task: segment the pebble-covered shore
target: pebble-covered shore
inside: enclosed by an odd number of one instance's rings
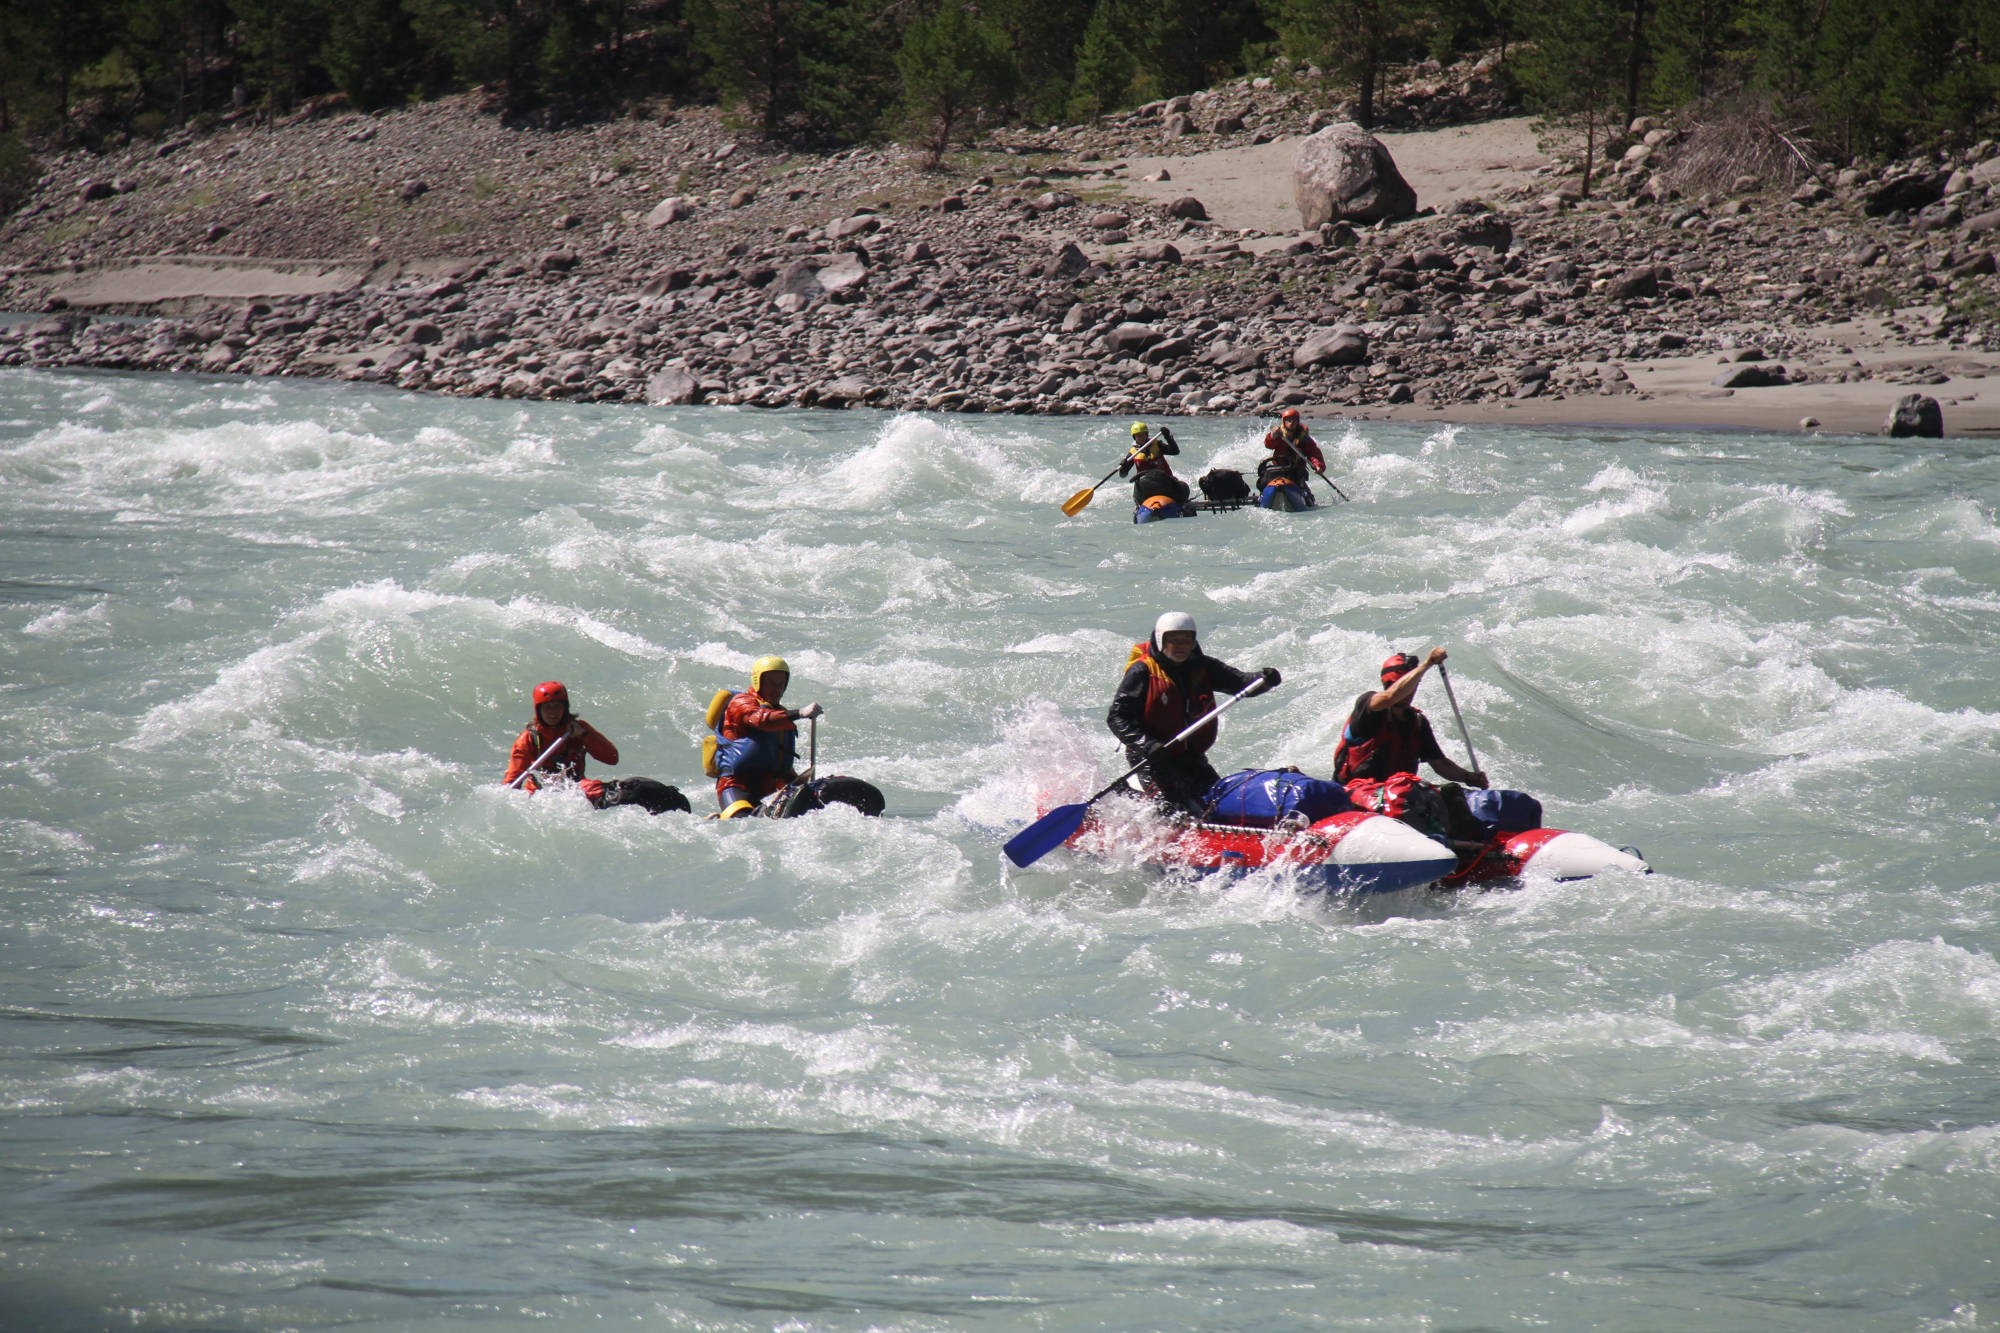
[[[1033,412],[1255,413],[1287,404],[1432,404],[1632,391],[1621,362],[1679,353],[1713,355],[1718,388],[1870,375],[1859,362],[1843,364],[1827,326],[1874,315],[1913,347],[2000,351],[2000,148],[1833,173],[1776,191],[1750,179],[1692,198],[1667,183],[1675,130],[1642,131],[1599,197],[1580,202],[1553,166],[1508,194],[1395,224],[1275,234],[1221,228],[1198,197],[1140,204],[1119,192],[1120,154],[1199,151],[1307,134],[1330,115],[1259,79],[1077,127],[999,135],[957,172],[926,173],[897,148],[795,156],[737,136],[721,116],[704,110],[562,130],[508,129],[465,97],[369,117],[336,111],[55,161],[30,204],[0,226],[0,307],[40,316],[0,328],[0,363],[345,378],[455,394],[564,399]],[[354,274],[346,289],[233,301],[68,305],[61,291],[144,259],[172,267],[316,262]],[[1495,110],[1479,69],[1459,69],[1390,100],[1391,120]],[[1896,381],[1925,383],[1921,365]]]

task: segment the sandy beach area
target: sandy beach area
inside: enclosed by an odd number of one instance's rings
[[[2000,355],[1917,347],[1893,336],[1880,319],[1815,328],[1830,344],[1824,355],[1786,365],[1789,373],[1812,373],[1818,382],[1746,389],[1717,388],[1711,382],[1728,363],[1708,354],[1618,362],[1628,378],[1619,388],[1586,395],[1550,395],[1477,403],[1374,405],[1357,409],[1324,403],[1318,411],[1363,419],[1537,425],[1581,425],[1738,429],[1854,435],[1879,434],[1898,397],[1918,391],[1939,400],[1949,435],[2000,436]],[[1285,245],[1299,226],[1290,168],[1301,139],[1292,136],[1261,145],[1126,159],[1118,176],[1127,193],[1161,204],[1191,194],[1201,199],[1215,221],[1224,226],[1268,235],[1244,242],[1250,250]],[[1533,117],[1522,116],[1436,130],[1378,133],[1417,198],[1419,208],[1445,211],[1461,199],[1497,200],[1534,181],[1549,159]],[[1866,371],[1871,378],[1829,382],[1819,376]]]
[[[1226,227],[1281,234],[1297,232],[1299,222],[1291,171],[1300,138],[1287,136],[1266,144],[1214,150],[1181,156],[1128,157],[1119,175],[1123,189],[1140,198],[1163,204],[1190,194],[1202,199],[1212,219]],[[1461,198],[1493,199],[1531,179],[1548,162],[1532,117],[1515,117],[1429,131],[1383,132],[1377,135],[1417,195],[1418,207],[1445,211]],[[1170,175],[1167,181],[1147,180],[1163,170]]]
[[[954,177],[924,175],[887,147],[806,163],[741,145],[720,118],[689,115],[671,128],[620,122],[522,147],[463,100],[377,117],[236,133],[181,149],[168,163],[134,151],[112,202],[87,202],[99,160],[70,162],[9,232],[0,290],[20,310],[181,317],[186,326],[25,324],[5,359],[210,372],[327,374],[451,392],[785,405],[875,404],[934,411],[1271,412],[1297,402],[1321,416],[1451,423],[1737,429],[1875,436],[1905,394],[1935,398],[1948,436],[2000,437],[2000,346],[1966,322],[1993,270],[1978,241],[1865,216],[1852,193],[1817,209],[1772,192],[1700,202],[1694,229],[1629,195],[1550,209],[1549,141],[1530,116],[1378,135],[1417,194],[1417,220],[1366,229],[1358,247],[1323,249],[1301,237],[1291,163],[1313,119],[1295,107],[1250,131],[1169,138],[1141,113],[1075,132],[1044,169],[1134,201],[1117,242],[1096,242],[1073,195],[1065,206],[1026,160],[1011,183],[984,158]],[[1299,366],[1293,355],[1315,332],[1357,321],[1375,346],[1361,367]],[[1453,205],[1477,198],[1512,223],[1503,255],[1453,245]],[[1442,243],[1465,269],[1376,282],[1377,271]],[[697,168],[711,178],[675,224],[654,224],[646,211]],[[1107,346],[1116,323],[1137,318],[1172,357],[1138,360]],[[1621,273],[1667,257],[1659,293],[1629,304],[1608,290]],[[1788,382],[1771,387],[1722,387],[1716,379],[1748,359]],[[874,314],[865,327],[816,285],[830,273]],[[1044,271],[1072,241],[1090,247],[1092,274]],[[463,162],[512,151],[506,177],[465,177]],[[1008,328],[990,347],[951,337],[952,326]],[[1209,219],[1184,223],[1165,206],[1192,195]],[[304,151],[325,169],[302,185],[290,167]],[[834,260],[879,227],[846,270]],[[805,283],[786,310],[772,294]]]

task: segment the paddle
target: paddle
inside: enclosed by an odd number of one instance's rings
[[[1325,482],[1344,503],[1350,498],[1326,475],[1323,468],[1313,462],[1286,437],[1281,426],[1279,433],[1279,438],[1299,461],[1305,464]]]
[[[816,775],[816,749],[817,713],[809,718],[809,764],[805,774],[767,800],[768,812],[773,818],[789,818],[799,813],[797,807],[808,794],[810,786]]]
[[[1438,662],[1438,671],[1449,700],[1463,740],[1467,747],[1472,769],[1476,772],[1481,771],[1473,745],[1457,702],[1444,663]]]
[[[1119,465],[1092,486],[1076,493],[1063,503],[1061,510],[1065,517],[1072,517],[1090,504],[1094,496],[1095,490],[1105,484],[1128,463],[1139,457],[1139,453],[1135,450],[1128,454]]]
[[[549,758],[570,739],[567,730],[537,758],[532,763],[505,786],[504,790],[512,790],[537,770],[540,765]]]
[[[1142,760],[1097,793],[1080,803],[1061,806],[1051,811],[1013,837],[1002,850],[1017,867],[1025,868],[1068,840],[1081,826],[1091,804],[1109,793],[1144,766],[1146,761]],[[1239,692],[1231,696],[1166,743],[1170,745],[1188,737],[1240,700],[1263,692],[1267,688],[1261,675]]]

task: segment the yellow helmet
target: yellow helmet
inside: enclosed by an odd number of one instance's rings
[[[757,658],[751,667],[750,682],[752,690],[761,694],[764,678],[768,673],[777,672],[790,675],[789,667],[784,658],[774,655],[767,655]]]
[[[1130,427],[1130,434],[1135,437],[1142,437],[1148,433],[1148,426],[1143,422],[1134,421]]]

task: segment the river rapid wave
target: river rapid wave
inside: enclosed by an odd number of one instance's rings
[[[1068,520],[1058,505],[1118,460],[1124,420],[528,406],[285,382],[0,371],[0,646],[9,742],[0,766],[0,1122],[10,1206],[0,1218],[0,1304],[16,1327],[631,1326],[686,1329],[1309,1328],[1984,1329],[2000,1318],[2000,829],[2000,458],[1974,442],[1316,423],[1345,505],[1134,526],[1120,483]],[[1657,874],[1333,902],[1265,872],[1218,883],[1062,852],[1015,871],[998,849],[1046,803],[1089,794],[1123,767],[1102,716],[1129,649],[1164,609],[1191,611],[1212,655],[1286,680],[1224,719],[1217,766],[1328,769],[1343,715],[1387,651],[1443,645],[1482,766],[1542,799],[1550,823],[1641,847]],[[705,703],[768,651],[791,661],[791,704],[820,701],[819,766],[879,785],[889,812],[722,824],[498,790],[531,685],[554,676],[623,753],[615,774],[659,777],[712,810],[697,751]],[[1182,473],[1255,465],[1261,423],[1177,422]],[[1420,697],[1451,752],[1464,750],[1441,690]]]

